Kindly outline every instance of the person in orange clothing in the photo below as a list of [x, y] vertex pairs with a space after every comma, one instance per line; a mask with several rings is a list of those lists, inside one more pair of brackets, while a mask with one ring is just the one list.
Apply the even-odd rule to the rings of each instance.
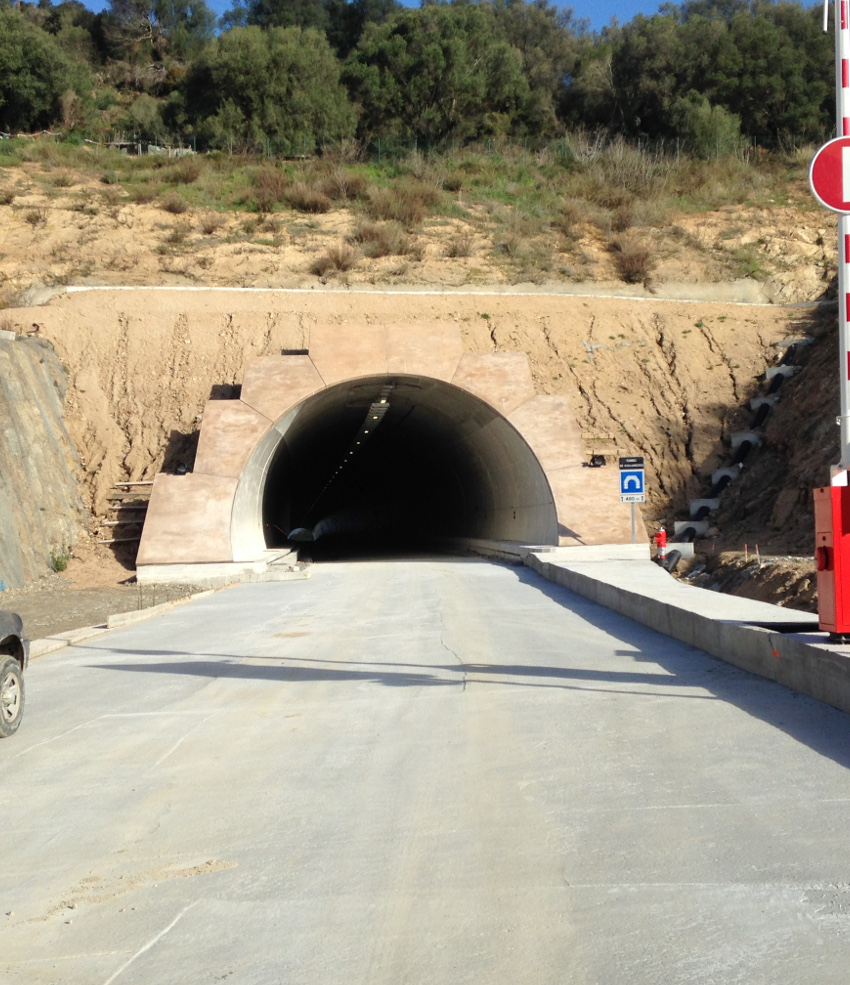
[[656, 561], [662, 565], [666, 559], [667, 551], [667, 533], [664, 526], [660, 526], [653, 538], [657, 548]]

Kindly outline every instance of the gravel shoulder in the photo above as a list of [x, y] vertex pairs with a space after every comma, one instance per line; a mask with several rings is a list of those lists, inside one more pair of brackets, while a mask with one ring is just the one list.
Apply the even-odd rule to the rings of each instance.
[[13, 610], [22, 617], [27, 637], [33, 640], [80, 628], [105, 624], [108, 617], [116, 613], [147, 608], [200, 591], [197, 586], [182, 584], [156, 585], [141, 585], [136, 582], [134, 570], [103, 546], [84, 542], [76, 547], [65, 571], [50, 574], [19, 589], [8, 590], [0, 594], [0, 608]]
[[171, 584], [154, 586], [134, 584], [123, 586], [88, 588], [77, 588], [56, 574], [42, 579], [20, 590], [5, 592], [0, 598], [0, 605], [21, 615], [27, 636], [31, 639], [38, 639], [74, 629], [105, 624], [108, 617], [116, 613], [147, 608], [200, 591], [196, 586]]

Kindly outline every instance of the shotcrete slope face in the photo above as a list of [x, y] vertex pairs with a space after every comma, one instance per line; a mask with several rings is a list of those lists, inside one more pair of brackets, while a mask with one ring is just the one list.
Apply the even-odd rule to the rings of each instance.
[[425, 549], [441, 537], [467, 536], [557, 544], [557, 518], [550, 487], [537, 459], [515, 428], [483, 401], [450, 384], [419, 377], [373, 377], [338, 384], [305, 401], [276, 428], [283, 434], [269, 460], [263, 495], [263, 525], [267, 547], [281, 546], [291, 531], [304, 527], [314, 534], [319, 554], [346, 548]]

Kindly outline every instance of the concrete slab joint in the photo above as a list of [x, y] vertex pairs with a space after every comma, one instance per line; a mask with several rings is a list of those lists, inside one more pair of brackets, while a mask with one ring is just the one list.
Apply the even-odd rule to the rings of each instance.
[[[440, 432], [445, 451], [468, 486], [461, 495], [471, 517], [466, 536], [567, 546], [630, 541], [629, 511], [619, 503], [615, 469], [585, 470], [581, 434], [567, 397], [536, 394], [526, 353], [464, 353], [459, 327], [452, 322], [414, 323], [385, 325], [344, 323], [311, 326], [308, 349], [292, 355], [257, 356], [246, 361], [240, 398], [208, 401], [204, 412], [194, 471], [185, 476], [157, 475], [137, 556], [141, 580], [164, 576], [164, 565], [229, 565], [254, 577], [270, 546], [271, 527], [285, 535], [289, 515], [281, 513], [272, 524], [265, 502], [283, 472], [294, 483], [303, 467], [305, 435], [320, 434], [330, 414], [343, 415], [352, 436], [363, 423], [362, 413], [386, 386], [393, 411], [403, 406], [426, 434]], [[341, 520], [321, 521], [328, 530]]]

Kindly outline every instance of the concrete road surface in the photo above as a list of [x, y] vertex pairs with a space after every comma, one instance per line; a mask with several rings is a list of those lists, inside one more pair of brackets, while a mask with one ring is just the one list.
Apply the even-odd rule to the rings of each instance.
[[526, 570], [476, 560], [426, 559], [317, 565], [310, 581], [238, 586], [145, 623], [32, 663], [25, 720], [17, 736], [0, 743], [3, 837], [0, 889], [0, 981], [6, 985], [207, 985], [487, 985], [716, 983], [846, 985], [850, 969], [850, 718], [715, 660], [556, 588]]

